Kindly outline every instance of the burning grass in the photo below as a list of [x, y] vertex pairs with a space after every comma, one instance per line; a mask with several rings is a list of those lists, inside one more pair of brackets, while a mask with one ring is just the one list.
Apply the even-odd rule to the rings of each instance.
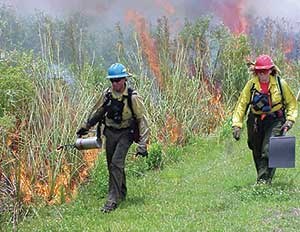
[[[19, 192], [12, 192], [8, 195], [14, 196], [19, 198], [18, 200], [26, 204], [33, 203], [37, 197], [41, 197], [48, 204], [55, 204], [65, 202], [69, 202], [76, 194], [79, 185], [87, 179], [99, 153], [98, 149], [94, 150], [84, 151], [78, 155], [81, 156], [81, 164], [74, 170], [73, 164], [64, 158], [53, 161], [57, 166], [52, 166], [47, 158], [34, 167], [33, 168], [34, 163], [32, 163], [29, 156], [24, 156], [19, 150], [22, 145], [20, 143], [18, 134], [14, 133], [7, 140], [7, 145], [15, 158], [10, 160], [8, 156], [2, 155], [1, 160], [5, 167], [7, 176], [2, 169], [0, 170], [2, 185], [6, 184], [3, 189], [13, 189]], [[64, 153], [69, 152], [75, 152], [68, 149], [68, 151], [60, 151]], [[36, 170], [40, 168], [40, 172]]]

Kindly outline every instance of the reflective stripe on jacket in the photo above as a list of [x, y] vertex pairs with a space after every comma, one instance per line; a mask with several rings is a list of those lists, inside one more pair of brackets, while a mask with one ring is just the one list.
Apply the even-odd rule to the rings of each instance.
[[[280, 78], [281, 85], [283, 94], [283, 99], [278, 83], [277, 78], [273, 76], [270, 76], [270, 80], [269, 89], [272, 105], [273, 106], [270, 113], [280, 110], [283, 106], [282, 101], [284, 98], [285, 112], [286, 119], [294, 122], [297, 116], [297, 103], [295, 95], [292, 92], [286, 81]], [[248, 105], [252, 102], [252, 88], [253, 88], [259, 91], [261, 90], [258, 76], [255, 75], [247, 82], [245, 86], [240, 95], [233, 114], [232, 122], [232, 126], [236, 126], [242, 128], [243, 120], [247, 110]], [[250, 104], [250, 110], [255, 114], [261, 114], [266, 113], [261, 111], [255, 111]]]

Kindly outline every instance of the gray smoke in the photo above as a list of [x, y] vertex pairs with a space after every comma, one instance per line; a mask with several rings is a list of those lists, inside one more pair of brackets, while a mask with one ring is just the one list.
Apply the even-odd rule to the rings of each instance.
[[296, 0], [266, 0], [262, 1], [256, 0], [253, 1], [247, 0], [246, 8], [248, 14], [253, 14], [254, 16], [265, 17], [269, 17], [273, 19], [281, 19], [283, 18], [297, 24], [300, 22], [300, 13], [299, 15], [300, 7], [300, 1]]
[[[285, 36], [288, 42], [290, 38], [297, 38], [293, 35], [299, 34], [300, 26], [300, 1], [296, 0], [267, 0], [263, 1], [259, 0], [0, 0], [0, 4], [2, 3], [10, 5], [19, 14], [23, 16], [34, 14], [36, 10], [42, 11], [54, 17], [67, 17], [77, 12], [89, 19], [87, 24], [89, 32], [97, 32], [102, 39], [95, 40], [95, 43], [99, 49], [93, 49], [103, 56], [109, 55], [109, 47], [113, 47], [117, 40], [116, 35], [112, 36], [111, 32], [115, 31], [116, 23], [120, 23], [123, 32], [127, 30], [126, 26], [130, 23], [127, 16], [128, 12], [136, 12], [136, 15], [144, 17], [150, 25], [155, 25], [158, 18], [166, 15], [169, 20], [171, 34], [178, 32], [186, 18], [192, 20], [204, 15], [213, 15], [216, 22], [222, 21], [233, 31], [241, 26], [241, 21], [246, 20], [251, 28], [250, 33], [254, 35], [253, 44], [260, 43], [264, 35], [264, 24], [256, 18], [267, 18], [281, 22], [283, 18], [293, 26], [292, 34], [288, 30]], [[297, 40], [295, 39], [294, 44], [298, 44], [298, 35]]]
[[[226, 5], [230, 6], [242, 3], [242, 11], [245, 16], [260, 17], [268, 17], [274, 19], [279, 19], [284, 18], [296, 24], [300, 23], [300, 1], [296, 0], [267, 0], [263, 1], [259, 0], [142, 0], [71, 0], [0, 0], [0, 2], [12, 5], [19, 13], [24, 14], [33, 13], [36, 9], [44, 11], [49, 14], [55, 16], [67, 15], [74, 12], [80, 12], [83, 14], [94, 17], [101, 18], [101, 22], [108, 24], [124, 21], [127, 10], [133, 10], [138, 12], [146, 18], [147, 20], [152, 21], [164, 15], [169, 17], [172, 19], [182, 20], [186, 18], [192, 19], [204, 14], [214, 14], [215, 8], [221, 5]], [[168, 9], [168, 4], [172, 9]]]

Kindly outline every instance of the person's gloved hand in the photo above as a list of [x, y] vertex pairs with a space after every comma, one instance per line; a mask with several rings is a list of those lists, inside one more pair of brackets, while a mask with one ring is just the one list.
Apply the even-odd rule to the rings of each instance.
[[238, 141], [240, 138], [241, 128], [234, 126], [233, 129], [233, 138]]
[[76, 133], [78, 138], [80, 138], [84, 135], [88, 134], [89, 129], [85, 128], [86, 127], [81, 127]]
[[148, 156], [148, 152], [146, 146], [138, 145], [135, 156], [137, 157], [138, 156], [147, 157]]
[[295, 122], [289, 121], [291, 120], [286, 120], [286, 121], [281, 128], [281, 130], [286, 132], [287, 131], [291, 129], [294, 123]]

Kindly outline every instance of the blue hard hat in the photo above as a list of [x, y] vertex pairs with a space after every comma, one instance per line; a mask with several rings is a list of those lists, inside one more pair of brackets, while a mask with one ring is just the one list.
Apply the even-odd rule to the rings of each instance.
[[123, 78], [131, 76], [131, 74], [127, 72], [127, 71], [124, 65], [119, 63], [115, 63], [111, 65], [108, 69], [108, 76], [106, 78], [108, 79]]

